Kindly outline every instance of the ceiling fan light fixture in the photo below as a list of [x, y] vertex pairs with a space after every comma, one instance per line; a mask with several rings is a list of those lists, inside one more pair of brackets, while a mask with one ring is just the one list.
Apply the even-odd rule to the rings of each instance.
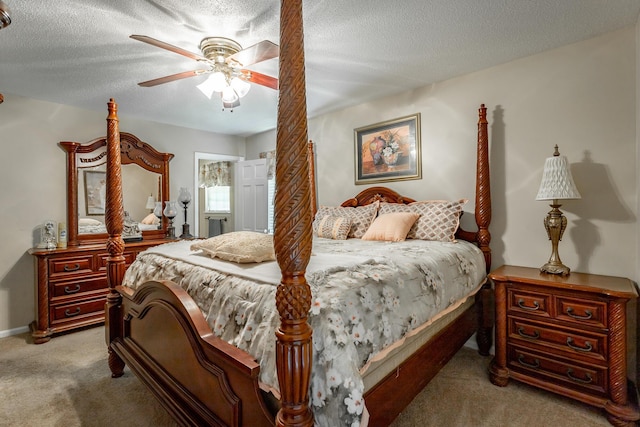
[[222, 92], [227, 85], [226, 78], [223, 72], [218, 71], [211, 74], [209, 76], [206, 80], [196, 87], [209, 99], [211, 99], [213, 92]]
[[236, 92], [238, 97], [241, 98], [245, 96], [249, 91], [251, 87], [250, 83], [249, 83], [242, 79], [238, 77], [233, 77], [230, 82], [230, 85], [234, 90]]
[[221, 92], [228, 86], [226, 74], [221, 71], [217, 71], [213, 73], [212, 74], [210, 78], [212, 83], [212, 85], [213, 91], [217, 92]]
[[231, 86], [227, 86], [222, 92], [221, 96], [223, 103], [234, 103], [238, 101], [239, 97], [235, 90]]

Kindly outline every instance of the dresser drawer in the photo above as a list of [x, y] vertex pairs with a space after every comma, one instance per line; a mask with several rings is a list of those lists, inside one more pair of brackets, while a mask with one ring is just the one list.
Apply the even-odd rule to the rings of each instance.
[[551, 317], [552, 299], [552, 295], [544, 293], [532, 291], [524, 289], [509, 287], [507, 290], [507, 300], [508, 304], [507, 308], [510, 312], [523, 313], [547, 318]]
[[105, 275], [97, 276], [89, 278], [79, 278], [73, 281], [69, 281], [51, 284], [51, 294], [54, 299], [65, 297], [71, 297], [88, 292], [92, 292], [104, 290], [106, 293], [107, 287], [107, 283]]
[[606, 367], [581, 365], [567, 359], [559, 358], [514, 346], [508, 346], [508, 364], [510, 369], [521, 374], [546, 381], [560, 386], [598, 396], [605, 396], [608, 392], [607, 386], [608, 382]]
[[98, 315], [104, 316], [106, 297], [69, 304], [59, 305], [51, 307], [51, 311], [52, 323], [56, 323], [62, 321], [75, 321], [81, 318]]
[[59, 278], [90, 273], [93, 271], [93, 256], [89, 254], [87, 255], [81, 255], [73, 257], [55, 258], [49, 259], [49, 271], [51, 279]]
[[564, 353], [566, 357], [573, 358], [579, 355], [592, 359], [594, 361], [606, 362], [607, 358], [607, 334], [593, 334], [583, 331], [567, 330], [549, 325], [539, 324], [525, 320], [512, 317], [508, 318], [508, 339], [513, 342], [520, 342], [523, 346], [533, 345], [537, 345], [551, 349], [555, 349], [562, 353]]
[[[106, 266], [109, 255], [108, 253], [102, 253], [98, 255], [98, 271], [106, 271]], [[125, 260], [125, 264], [127, 267], [134, 261], [136, 257], [136, 253], [131, 251], [122, 253]]]
[[559, 295], [556, 299], [556, 318], [564, 321], [571, 322], [578, 325], [587, 325], [602, 328], [607, 328], [607, 320], [606, 315], [607, 311], [607, 307], [606, 303], [600, 301], [588, 299], [574, 298]]

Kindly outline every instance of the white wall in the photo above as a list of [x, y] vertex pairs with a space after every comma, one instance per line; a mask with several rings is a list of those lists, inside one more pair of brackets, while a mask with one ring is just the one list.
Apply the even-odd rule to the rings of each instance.
[[[638, 183], [636, 175], [636, 29], [629, 28], [401, 94], [314, 118], [309, 121], [309, 138], [316, 142], [319, 204], [336, 205], [366, 187], [354, 185], [354, 128], [420, 112], [422, 120], [422, 180], [384, 183], [401, 193], [418, 199], [457, 198], [465, 197], [471, 200], [465, 211], [473, 212], [477, 109], [482, 102], [488, 106], [493, 209], [492, 234], [493, 268], [505, 263], [538, 267], [548, 260], [552, 248], [541, 223], [549, 208], [545, 202], [535, 201], [545, 158], [551, 156], [555, 143], [571, 162], [575, 180], [583, 198], [577, 201], [566, 201], [562, 207], [570, 223], [559, 248], [562, 261], [575, 271], [625, 276], [638, 281], [637, 240]], [[275, 146], [275, 130], [248, 138], [247, 157]]]
[[[0, 130], [2, 149], [0, 160], [0, 180], [3, 184], [0, 194], [0, 222], [2, 226], [2, 243], [0, 247], [0, 337], [12, 331], [24, 329], [35, 317], [34, 261], [27, 251], [38, 242], [39, 237], [34, 234], [40, 224], [47, 219], [63, 222], [66, 218], [66, 153], [57, 145], [60, 140], [84, 142], [106, 134], [107, 100], [102, 111], [89, 111], [63, 105], [35, 100], [4, 93], [5, 101], [0, 106]], [[120, 115], [120, 129], [134, 134], [160, 151], [175, 153], [170, 165], [170, 193], [174, 201], [183, 185], [193, 190], [194, 176], [194, 152], [204, 152], [244, 156], [246, 139], [132, 119]], [[189, 210], [189, 221], [193, 226], [193, 209]], [[183, 219], [181, 215], [178, 223], [179, 230]]]

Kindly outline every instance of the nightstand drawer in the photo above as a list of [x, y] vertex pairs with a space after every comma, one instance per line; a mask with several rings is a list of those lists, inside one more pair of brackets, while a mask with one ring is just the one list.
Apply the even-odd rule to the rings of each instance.
[[556, 318], [560, 320], [571, 322], [577, 324], [605, 328], [607, 327], [607, 320], [606, 316], [607, 310], [607, 306], [604, 302], [587, 299], [572, 298], [563, 296], [558, 296], [556, 300]]
[[93, 269], [93, 255], [87, 255], [85, 256], [57, 258], [53, 258], [49, 260], [49, 267], [51, 279], [75, 275], [90, 273]]
[[608, 380], [606, 367], [585, 366], [560, 358], [556, 359], [542, 354], [508, 345], [509, 368], [515, 372], [546, 381], [569, 389], [576, 390], [599, 396], [607, 395], [607, 386]]
[[566, 357], [573, 358], [578, 355], [590, 358], [594, 361], [606, 362], [607, 358], [607, 335], [603, 334], [602, 335], [587, 333], [583, 331], [577, 332], [535, 323], [516, 318], [510, 317], [508, 321], [508, 339], [513, 342], [519, 342], [522, 346], [537, 345], [551, 349], [556, 349], [562, 354], [564, 353]]
[[547, 318], [551, 316], [550, 310], [552, 306], [552, 296], [549, 294], [536, 292], [528, 290], [517, 288], [508, 287], [507, 293], [508, 311], [513, 312], [526, 313], [528, 314]]

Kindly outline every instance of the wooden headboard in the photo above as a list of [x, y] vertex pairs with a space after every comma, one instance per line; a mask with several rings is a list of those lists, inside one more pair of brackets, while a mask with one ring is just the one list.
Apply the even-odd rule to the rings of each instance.
[[[487, 274], [490, 270], [491, 264], [491, 250], [489, 246], [492, 237], [488, 229], [491, 219], [491, 205], [490, 178], [488, 156], [488, 123], [486, 117], [486, 106], [482, 103], [477, 113], [479, 113], [477, 142], [476, 190], [475, 197], [475, 220], [477, 228], [475, 232], [465, 230], [459, 227], [455, 235], [457, 239], [465, 240], [477, 244], [484, 254]], [[390, 203], [396, 203], [409, 204], [417, 201], [402, 195], [386, 187], [376, 186], [364, 190], [354, 197], [343, 202], [340, 206], [347, 207], [363, 206], [378, 201]]]

